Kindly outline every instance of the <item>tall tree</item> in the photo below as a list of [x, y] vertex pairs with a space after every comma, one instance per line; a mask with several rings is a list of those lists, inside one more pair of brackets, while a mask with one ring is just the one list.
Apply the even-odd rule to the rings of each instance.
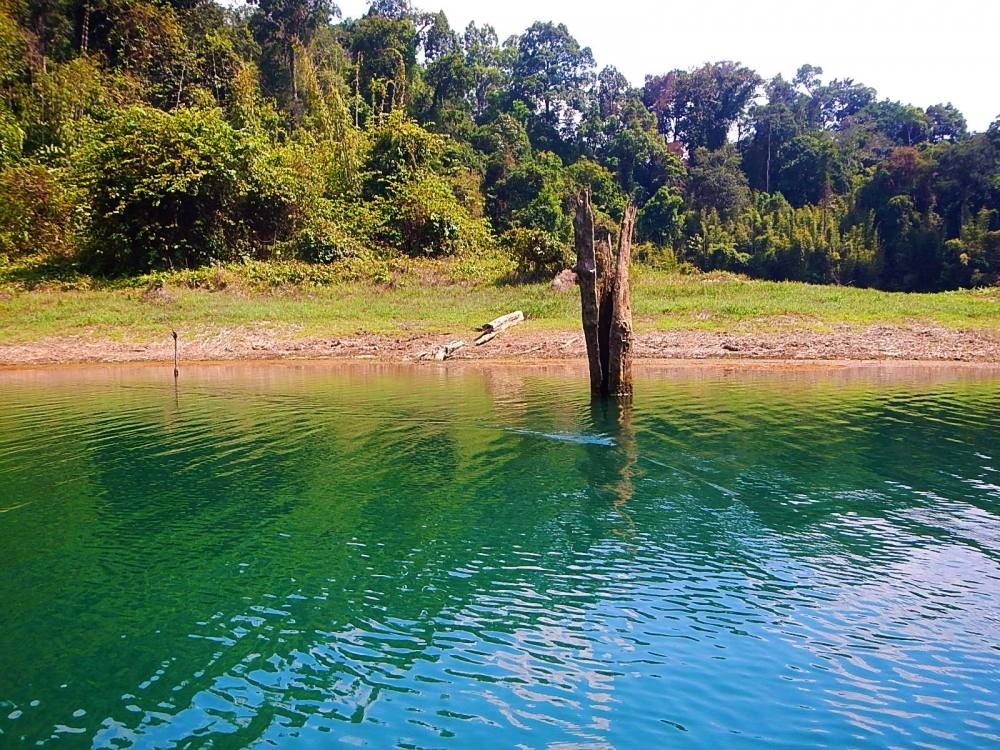
[[742, 171], [738, 152], [732, 144], [727, 144], [721, 148], [713, 151], [700, 147], [692, 156], [688, 182], [688, 196], [692, 206], [698, 209], [714, 209], [725, 217], [735, 217], [747, 208], [750, 202], [751, 194], [746, 177]]
[[50, 57], [60, 60], [66, 60], [75, 49], [74, 39], [77, 9], [75, 0], [33, 0], [22, 5], [23, 23], [31, 31], [39, 53], [43, 58]]
[[684, 143], [690, 153], [702, 147], [712, 150], [722, 147], [727, 141], [731, 130], [743, 114], [757, 92], [762, 80], [756, 72], [736, 62], [725, 61], [707, 64], [692, 71], [676, 70], [665, 75], [646, 78], [643, 101], [657, 116], [661, 131]]
[[824, 131], [809, 131], [798, 136], [789, 142], [782, 159], [782, 163], [777, 175], [776, 187], [793, 206], [800, 207], [810, 203], [815, 204], [822, 202], [833, 195], [846, 192], [850, 187], [850, 179], [846, 162], [833, 136]]
[[808, 124], [812, 127], [840, 130], [848, 120], [872, 104], [876, 98], [876, 90], [850, 79], [836, 79], [826, 84], [819, 84], [809, 94], [807, 107]]
[[987, 136], [996, 148], [1000, 149], [1000, 117], [997, 117], [990, 125], [987, 131]]
[[361, 96], [374, 112], [385, 114], [406, 106], [408, 99], [408, 88], [416, 72], [419, 34], [412, 20], [374, 13], [370, 13], [363, 18], [351, 23], [347, 30], [348, 41], [356, 68], [356, 82]]
[[625, 76], [614, 66], [606, 66], [598, 75], [596, 81], [596, 102], [599, 116], [603, 118], [611, 117], [619, 114], [632, 96], [632, 88]]
[[380, 16], [391, 19], [400, 20], [414, 17], [415, 13], [412, 4], [407, 0], [371, 0], [367, 16]]
[[460, 51], [460, 41], [457, 34], [453, 31], [444, 12], [440, 11], [426, 16], [421, 35], [421, 42], [425, 58], [430, 64], [446, 55]]
[[786, 81], [780, 74], [767, 83], [765, 88], [767, 97], [766, 103], [753, 106], [750, 111], [751, 137], [744, 142], [744, 167], [751, 185], [755, 189], [770, 192], [775, 184], [775, 179], [783, 164], [788, 144], [803, 131], [805, 116], [802, 95], [797, 91], [794, 84]]
[[968, 129], [967, 122], [963, 114], [950, 102], [946, 104], [938, 104], [928, 107], [925, 113], [929, 130], [929, 140], [935, 143], [943, 141], [955, 141], [960, 140], [968, 136]]
[[466, 64], [472, 74], [473, 84], [469, 95], [474, 117], [479, 118], [483, 116], [493, 101], [506, 91], [509, 85], [515, 50], [511, 47], [505, 48], [501, 47], [495, 29], [490, 25], [478, 26], [474, 23], [470, 23], [464, 32], [462, 42], [466, 57]]
[[926, 113], [914, 106], [888, 100], [870, 104], [859, 114], [867, 118], [874, 128], [885, 135], [898, 146], [912, 146], [928, 140], [929, 126]]
[[949, 237], [957, 237], [961, 233], [962, 225], [984, 208], [1000, 212], [1000, 148], [991, 141], [988, 136], [980, 134], [955, 143], [943, 142], [932, 148], [928, 157], [936, 159], [932, 185], [937, 209], [945, 221]]
[[513, 78], [510, 96], [511, 101], [520, 100], [529, 106], [533, 116], [528, 130], [537, 144], [554, 151], [562, 150], [564, 138], [574, 129], [577, 117], [586, 107], [586, 99], [593, 76], [594, 60], [590, 48], [580, 46], [564, 24], [536, 22], [515, 40], [517, 55], [513, 65]]
[[340, 8], [331, 0], [248, 0], [257, 8], [250, 19], [250, 26], [258, 43], [261, 47], [263, 56], [262, 73], [270, 93], [282, 100], [296, 102], [298, 98], [296, 75], [296, 49], [308, 45], [319, 26], [340, 15]]

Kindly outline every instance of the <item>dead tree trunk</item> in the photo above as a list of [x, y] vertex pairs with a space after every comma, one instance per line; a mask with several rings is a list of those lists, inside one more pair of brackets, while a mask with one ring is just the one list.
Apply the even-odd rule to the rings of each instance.
[[595, 240], [593, 212], [590, 191], [583, 191], [577, 200], [574, 223], [577, 258], [577, 271], [581, 292], [583, 332], [586, 343], [592, 392], [602, 395], [630, 396], [632, 392], [631, 363], [633, 342], [629, 274], [631, 246], [636, 210], [631, 204], [626, 207], [621, 226], [616, 258], [612, 258], [610, 237]]
[[631, 372], [633, 341], [630, 281], [631, 244], [636, 216], [636, 207], [628, 203], [624, 212], [618, 242], [617, 264], [614, 288], [614, 298], [612, 318], [610, 329], [610, 369], [608, 375], [608, 387], [610, 393], [619, 396], [632, 396], [632, 377]]
[[595, 253], [594, 218], [589, 191], [584, 193], [578, 198], [574, 219], [575, 241], [577, 257], [577, 273], [581, 292], [582, 322], [583, 332], [587, 350], [592, 390], [599, 391], [603, 382], [603, 373], [601, 363], [601, 348], [599, 342], [599, 323], [598, 278]]
[[[614, 306], [615, 292], [615, 267], [611, 247], [612, 238], [609, 233], [596, 241], [595, 250], [597, 261], [597, 286], [599, 313], [598, 318], [598, 338], [600, 350], [600, 361], [602, 376], [602, 382], [606, 387], [610, 370], [610, 336]], [[606, 393], [606, 388], [601, 391]]]

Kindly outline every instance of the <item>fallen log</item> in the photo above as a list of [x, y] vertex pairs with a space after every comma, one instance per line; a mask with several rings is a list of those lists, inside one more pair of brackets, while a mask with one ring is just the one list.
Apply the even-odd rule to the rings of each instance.
[[478, 330], [484, 333], [498, 333], [508, 328], [523, 322], [525, 318], [523, 311], [516, 311], [500, 317], [480, 326]]
[[474, 346], [480, 346], [490, 341], [498, 336], [500, 332], [488, 332], [490, 333], [485, 333], [478, 337], [474, 342]]
[[449, 357], [457, 351], [465, 346], [465, 341], [456, 341], [445, 345], [437, 350], [433, 357], [435, 361], [443, 361]]
[[522, 323], [525, 319], [523, 311], [516, 311], [509, 314], [502, 316], [479, 327], [481, 334], [474, 342], [476, 346], [480, 346], [490, 341], [494, 338], [501, 332], [509, 328]]

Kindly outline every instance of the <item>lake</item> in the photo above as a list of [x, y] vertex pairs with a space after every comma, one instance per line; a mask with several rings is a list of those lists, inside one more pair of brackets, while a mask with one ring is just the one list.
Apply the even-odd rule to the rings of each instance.
[[836, 368], [788, 371], [640, 367], [632, 407], [590, 401], [583, 366], [492, 367], [286, 364], [183, 367], [176, 387], [169, 367], [63, 368], [0, 372], [0, 747], [187, 748], [295, 747], [452, 748], [988, 748], [1000, 740], [1000, 370], [938, 367]]

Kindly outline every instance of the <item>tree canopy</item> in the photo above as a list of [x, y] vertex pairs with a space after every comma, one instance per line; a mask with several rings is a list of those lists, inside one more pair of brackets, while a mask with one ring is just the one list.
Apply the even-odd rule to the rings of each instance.
[[819, 65], [803, 64], [791, 76], [768, 79], [736, 60], [653, 71], [637, 87], [612, 65], [598, 66], [591, 51], [563, 22], [542, 20], [505, 41], [486, 23], [455, 30], [443, 12], [426, 12], [405, 0], [374, 0], [359, 18], [344, 18], [333, 0], [256, 0], [236, 6], [203, 0], [0, 0], [0, 264], [27, 254], [59, 253], [98, 273], [110, 275], [244, 258], [292, 257], [319, 263], [349, 256], [509, 253], [525, 273], [549, 273], [567, 261], [574, 193], [591, 189], [599, 226], [613, 232], [629, 199], [638, 205], [639, 258], [771, 278], [927, 290], [996, 284], [1000, 278], [1000, 116], [986, 132], [972, 132], [963, 114], [950, 101], [923, 107], [880, 97], [873, 88], [852, 79], [827, 79]]

